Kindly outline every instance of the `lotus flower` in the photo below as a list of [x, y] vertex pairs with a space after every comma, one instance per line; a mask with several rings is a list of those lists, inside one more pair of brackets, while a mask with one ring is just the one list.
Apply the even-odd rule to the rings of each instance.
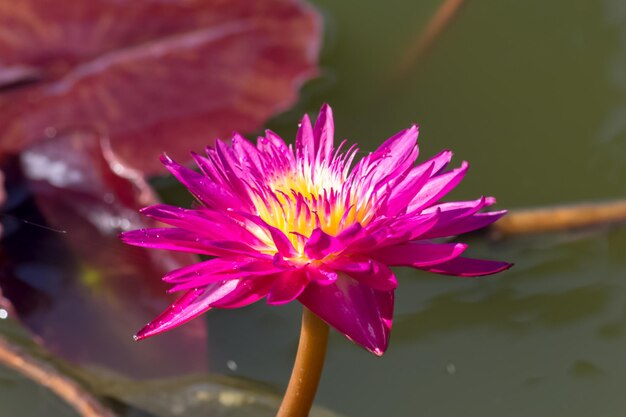
[[446, 150], [418, 166], [417, 125], [403, 130], [383, 143], [377, 150], [354, 164], [358, 149], [343, 142], [336, 148], [333, 141], [334, 127], [331, 107], [324, 105], [313, 127], [307, 115], [302, 119], [294, 147], [269, 130], [254, 144], [236, 133], [230, 143], [219, 140], [202, 155], [193, 154], [199, 173], [178, 164], [166, 156], [161, 157], [163, 164], [199, 201], [199, 206], [190, 210], [161, 204], [145, 208], [142, 213], [173, 227], [136, 230], [124, 233], [121, 238], [130, 245], [195, 253], [212, 257], [207, 260], [169, 272], [163, 279], [172, 285], [170, 292], [183, 292], [181, 297], [135, 336], [138, 340], [171, 329], [213, 308], [233, 308], [245, 306], [265, 297], [269, 305], [278, 305], [297, 300], [323, 320], [350, 339], [378, 356], [388, 347], [397, 282], [391, 267], [406, 266], [436, 273], [469, 277], [492, 274], [510, 267], [509, 263], [460, 257], [468, 245], [434, 240], [475, 230], [490, 224], [504, 215], [505, 211], [483, 212], [479, 210], [496, 202], [491, 196], [473, 201], [439, 202], [464, 177], [469, 164], [445, 171], [453, 153]]

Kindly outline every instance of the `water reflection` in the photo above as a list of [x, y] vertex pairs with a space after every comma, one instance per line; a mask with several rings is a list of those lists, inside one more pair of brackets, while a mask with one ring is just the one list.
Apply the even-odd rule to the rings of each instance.
[[557, 327], [578, 322], [596, 314], [603, 312], [614, 290], [612, 286], [567, 289], [560, 293], [535, 294], [525, 296], [511, 288], [501, 288], [478, 297], [475, 301], [468, 301], [465, 297], [477, 295], [475, 290], [448, 293], [434, 298], [426, 308], [412, 315], [399, 317], [394, 323], [394, 340], [419, 340], [437, 333], [444, 333], [462, 329], [466, 330], [476, 326], [489, 325], [502, 332], [527, 333], [531, 328], [539, 325]]

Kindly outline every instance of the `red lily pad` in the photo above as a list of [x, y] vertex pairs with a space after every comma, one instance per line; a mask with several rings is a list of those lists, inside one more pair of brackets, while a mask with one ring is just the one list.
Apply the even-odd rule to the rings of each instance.
[[158, 253], [124, 245], [117, 236], [123, 230], [155, 226], [137, 212], [139, 208], [157, 201], [148, 185], [137, 172], [123, 168], [110, 149], [107, 141], [92, 133], [82, 131], [65, 134], [23, 150], [13, 168], [5, 166], [10, 182], [9, 196], [15, 195], [16, 171], [21, 171], [25, 196], [21, 202], [11, 204], [11, 215], [29, 221], [17, 227], [8, 225], [2, 243], [3, 264], [0, 274], [0, 285], [5, 295], [12, 303], [21, 321], [53, 352], [74, 362], [101, 366], [135, 377], [156, 377], [201, 371], [206, 368], [206, 328], [201, 320], [175, 330], [174, 334], [144, 342], [134, 342], [131, 335], [173, 301], [159, 278], [168, 270], [198, 261], [188, 254]]
[[0, 152], [16, 152], [57, 131], [89, 127], [109, 137], [112, 148], [124, 164], [148, 173], [162, 172], [157, 156], [165, 151], [181, 161], [187, 159], [189, 150], [202, 148], [218, 136], [230, 136], [231, 130], [250, 131], [258, 129], [269, 117], [287, 108], [295, 102], [300, 84], [315, 74], [321, 34], [320, 17], [310, 6], [299, 0], [235, 0], [226, 2], [211, 0], [138, 0], [121, 2], [108, 0], [67, 0], [61, 6], [53, 0], [24, 0], [0, 6], [0, 89], [0, 132]]

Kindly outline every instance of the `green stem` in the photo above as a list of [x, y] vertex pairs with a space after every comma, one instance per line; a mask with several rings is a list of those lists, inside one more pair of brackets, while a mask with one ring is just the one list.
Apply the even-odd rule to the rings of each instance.
[[306, 308], [303, 308], [302, 326], [297, 354], [289, 384], [276, 417], [307, 417], [312, 406], [324, 365], [329, 329], [327, 324]]

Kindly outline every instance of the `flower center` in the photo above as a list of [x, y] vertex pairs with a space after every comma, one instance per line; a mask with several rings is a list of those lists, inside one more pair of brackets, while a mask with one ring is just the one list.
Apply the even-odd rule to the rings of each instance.
[[[319, 171], [305, 176], [302, 172], [291, 172], [276, 176], [269, 181], [259, 197], [253, 199], [258, 214], [266, 223], [279, 229], [287, 236], [300, 254], [304, 254], [304, 244], [315, 228], [321, 228], [325, 233], [336, 236], [343, 230], [356, 222], [366, 225], [371, 219], [372, 205], [371, 199], [359, 199], [358, 192], [346, 182], [344, 176], [330, 172]], [[273, 242], [262, 239], [274, 247]]]

